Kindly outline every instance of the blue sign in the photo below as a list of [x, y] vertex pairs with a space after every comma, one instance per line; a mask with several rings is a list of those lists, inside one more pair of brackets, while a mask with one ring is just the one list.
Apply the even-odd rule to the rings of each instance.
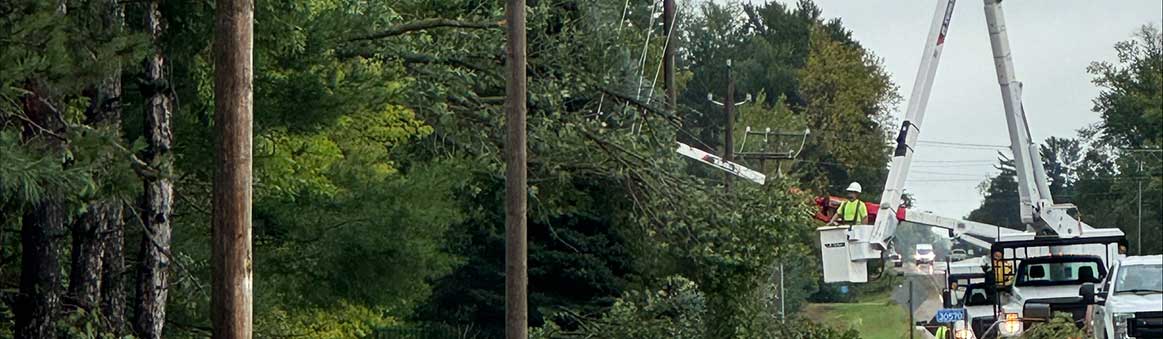
[[935, 321], [939, 323], [950, 323], [958, 321], [962, 321], [966, 318], [964, 309], [939, 309], [935, 316]]

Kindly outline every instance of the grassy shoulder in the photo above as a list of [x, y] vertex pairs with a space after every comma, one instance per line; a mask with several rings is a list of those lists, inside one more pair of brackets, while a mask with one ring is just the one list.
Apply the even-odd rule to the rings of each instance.
[[896, 339], [907, 337], [908, 315], [900, 306], [893, 303], [888, 292], [867, 295], [854, 303], [814, 303], [806, 304], [802, 311], [803, 316], [816, 322], [840, 330], [854, 329], [860, 332], [861, 338], [876, 339]]

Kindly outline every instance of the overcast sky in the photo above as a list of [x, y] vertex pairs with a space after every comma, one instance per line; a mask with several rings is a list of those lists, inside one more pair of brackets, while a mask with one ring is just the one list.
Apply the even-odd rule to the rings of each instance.
[[[1010, 0], [1003, 3], [1017, 79], [1023, 82], [1023, 101], [1034, 138], [1040, 141], [1050, 136], [1073, 137], [1077, 130], [1099, 121], [1090, 101], [1098, 92], [1085, 68], [1094, 60], [1115, 61], [1113, 43], [1128, 39], [1141, 25], [1149, 23], [1159, 26], [1163, 18], [1163, 0]], [[956, 5], [920, 136], [921, 140], [977, 144], [1009, 145], [1003, 112], [981, 0], [960, 0]], [[903, 1], [816, 0], [826, 18], [839, 17], [860, 43], [880, 57], [906, 101], [912, 88], [925, 38], [936, 5], [934, 1], [909, 0]], [[995, 172], [996, 151], [985, 148], [956, 148], [945, 146], [919, 145], [906, 188], [917, 196], [919, 208], [950, 217], [962, 217], [980, 204], [981, 196], [976, 185]], [[903, 101], [895, 115], [901, 119], [905, 105]], [[795, 0], [779, 0], [794, 6]]]

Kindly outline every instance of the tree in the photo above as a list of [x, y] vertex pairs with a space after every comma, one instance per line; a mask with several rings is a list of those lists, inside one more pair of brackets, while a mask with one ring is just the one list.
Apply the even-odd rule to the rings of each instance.
[[159, 44], [163, 31], [164, 19], [159, 1], [148, 1], [145, 5], [145, 27], [153, 45], [151, 54], [146, 58], [143, 83], [140, 87], [145, 98], [145, 135], [148, 145], [142, 157], [157, 171], [143, 178], [145, 195], [142, 211], [141, 222], [146, 232], [142, 238], [139, 248], [140, 265], [136, 290], [139, 297], [134, 322], [135, 333], [145, 338], [162, 338], [165, 323], [171, 261], [170, 245], [172, 234], [173, 176], [171, 151], [172, 143], [171, 101], [165, 73], [166, 59]]
[[[1133, 253], [1151, 254], [1163, 252], [1163, 233], [1158, 225], [1163, 225], [1163, 214], [1158, 209], [1146, 207], [1163, 205], [1163, 170], [1158, 151], [1141, 151], [1161, 148], [1163, 144], [1163, 99], [1163, 34], [1154, 25], [1143, 25], [1134, 35], [1133, 39], [1116, 43], [1114, 48], [1118, 57], [1118, 63], [1093, 62], [1087, 71], [1094, 76], [1093, 82], [1101, 89], [1092, 109], [1101, 119], [1098, 125], [1081, 133], [1091, 144], [1079, 169], [1075, 203], [1088, 215], [1087, 222], [1101, 227], [1118, 227], [1126, 233]], [[1137, 206], [1141, 203], [1143, 207], [1141, 218]], [[1140, 238], [1139, 223], [1143, 224]]]
[[1131, 148], [1158, 148], [1163, 146], [1163, 106], [1158, 105], [1163, 99], [1163, 36], [1158, 27], [1151, 25], [1144, 25], [1134, 34], [1134, 39], [1117, 43], [1114, 47], [1118, 57], [1118, 65], [1107, 62], [1093, 62], [1086, 71], [1095, 76], [1093, 83], [1102, 89], [1098, 97], [1093, 100], [1094, 104], [1093, 110], [1101, 116], [1099, 139], [1116, 147]]
[[[981, 183], [978, 187], [984, 197], [980, 207], [970, 212], [967, 218], [969, 220], [1021, 230], [1025, 230], [1025, 225], [1021, 222], [1020, 201], [1018, 190], [1017, 173], [1014, 167], [1014, 161], [999, 151], [998, 156], [999, 164], [994, 167], [1001, 172], [993, 177]], [[1050, 137], [1040, 147], [1043, 167], [1049, 180], [1051, 195], [1056, 203], [1068, 203], [1074, 201], [1075, 193], [1075, 184], [1080, 180], [1078, 173], [1084, 166], [1081, 143], [1078, 139]]]

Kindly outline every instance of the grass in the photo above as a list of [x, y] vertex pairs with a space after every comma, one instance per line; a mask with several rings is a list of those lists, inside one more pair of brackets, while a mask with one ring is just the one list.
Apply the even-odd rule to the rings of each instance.
[[861, 338], [876, 339], [892, 339], [907, 338], [908, 315], [903, 308], [891, 301], [888, 293], [882, 293], [868, 296], [856, 303], [806, 304], [802, 312], [804, 317], [821, 324], [831, 325], [835, 328], [841, 330], [854, 329], [860, 332]]

